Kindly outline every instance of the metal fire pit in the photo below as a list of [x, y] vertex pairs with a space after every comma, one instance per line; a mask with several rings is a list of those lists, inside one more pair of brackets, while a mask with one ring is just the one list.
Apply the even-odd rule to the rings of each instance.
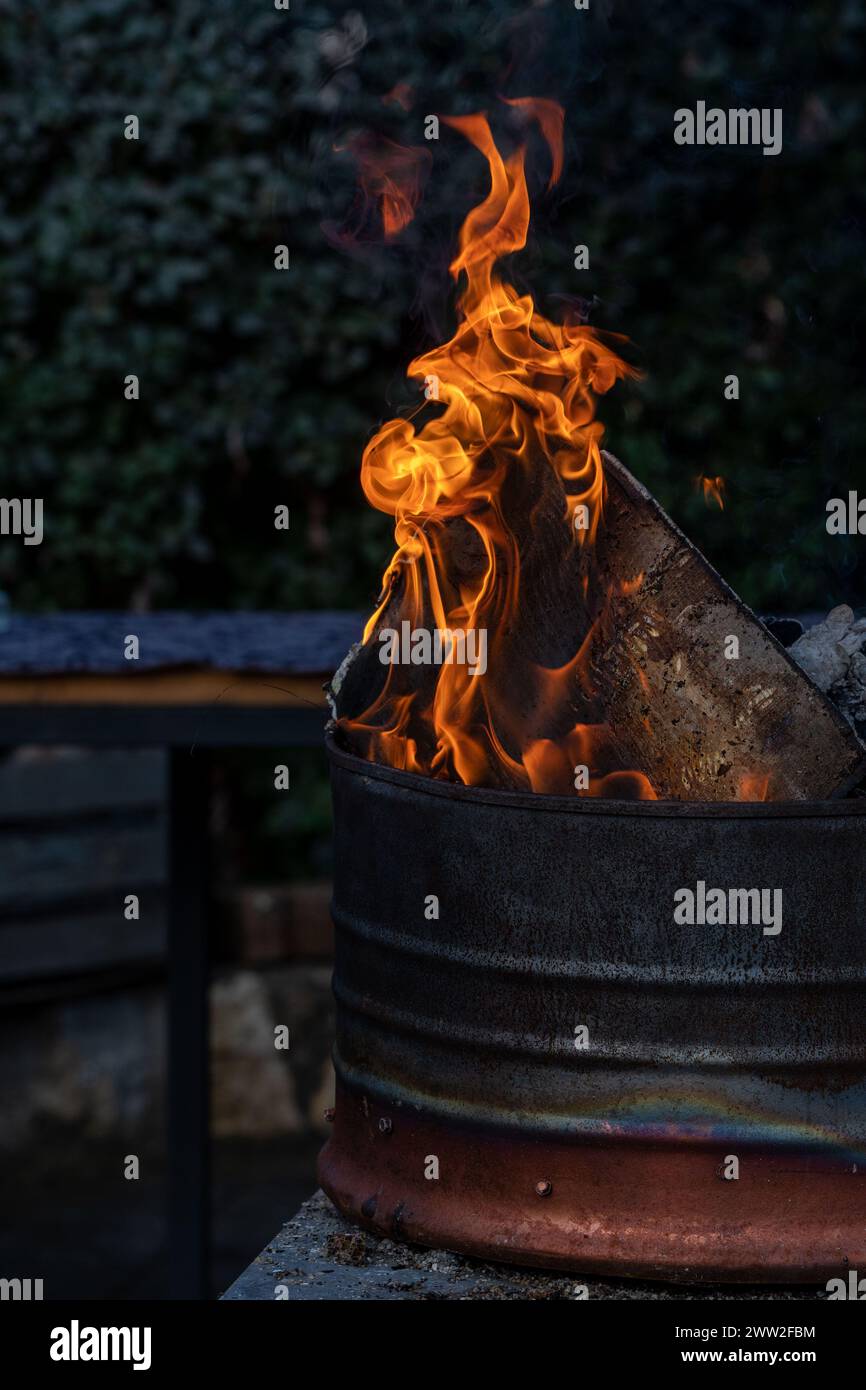
[[[340, 1210], [376, 1232], [489, 1258], [601, 1273], [688, 1280], [813, 1281], [866, 1263], [866, 802], [743, 804], [630, 803], [495, 792], [443, 784], [362, 761], [329, 743], [336, 825], [336, 1110], [333, 1133], [320, 1158], [321, 1183]], [[782, 932], [765, 936], [761, 925], [681, 926], [674, 924], [674, 892], [700, 881], [711, 887], [783, 889]]]

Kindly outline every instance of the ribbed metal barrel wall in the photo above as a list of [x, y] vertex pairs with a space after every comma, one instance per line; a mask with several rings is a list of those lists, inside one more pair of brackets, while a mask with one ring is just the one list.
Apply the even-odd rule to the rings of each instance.
[[[335, 890], [338, 1095], [334, 1131], [319, 1162], [322, 1183], [341, 1209], [373, 1228], [426, 1243], [500, 1258], [594, 1271], [676, 1278], [813, 1279], [866, 1263], [866, 803], [737, 804], [628, 803], [496, 793], [438, 783], [360, 761], [330, 744], [336, 841]], [[680, 925], [673, 920], [676, 892], [712, 888], [781, 890], [781, 931], [760, 923]]]

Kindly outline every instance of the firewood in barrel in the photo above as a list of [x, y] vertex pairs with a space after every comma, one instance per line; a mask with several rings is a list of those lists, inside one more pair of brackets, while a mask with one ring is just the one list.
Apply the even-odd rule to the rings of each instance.
[[608, 598], [599, 618], [589, 666], [622, 758], [643, 769], [662, 798], [716, 801], [744, 799], [798, 800], [842, 797], [864, 776], [866, 751], [844, 718], [695, 548], [641, 484], [612, 455], [604, 454], [607, 495], [595, 556], [602, 587]]
[[[529, 790], [532, 783], [522, 755], [535, 742], [569, 734], [590, 705], [569, 669], [588, 623], [579, 575], [582, 563], [568, 515], [569, 501], [561, 481], [546, 462], [513, 460], [508, 485], [494, 495], [495, 506], [480, 499], [470, 511], [418, 529], [417, 550], [406, 541], [400, 558], [391, 566], [379, 607], [361, 643], [342, 665], [331, 686], [332, 709], [350, 746], [367, 756], [408, 769], [480, 785]], [[413, 644], [429, 634], [434, 643], [439, 633], [452, 635], [457, 645], [465, 641], [470, 649], [436, 665], [421, 649], [416, 663]], [[574, 775], [564, 763], [563, 790], [570, 789]]]
[[[498, 262], [524, 246], [530, 216], [522, 147], [504, 159], [484, 115], [449, 121], [487, 158], [491, 191], [464, 221], [451, 271], [460, 284], [455, 335], [409, 365], [437, 411], [416, 430], [414, 420], [392, 419], [369, 442], [362, 463], [362, 486], [371, 505], [394, 516], [396, 550], [363, 642], [337, 674], [332, 695], [340, 736], [357, 753], [395, 767], [464, 784], [560, 794], [700, 800], [793, 799], [841, 795], [862, 776], [864, 750], [848, 726], [645, 491], [610, 455], [602, 456], [594, 401], [620, 378], [636, 374], [619, 353], [621, 342], [575, 321], [552, 321], [502, 276]], [[552, 143], [554, 178], [561, 163], [561, 111], [548, 101], [516, 103]]]

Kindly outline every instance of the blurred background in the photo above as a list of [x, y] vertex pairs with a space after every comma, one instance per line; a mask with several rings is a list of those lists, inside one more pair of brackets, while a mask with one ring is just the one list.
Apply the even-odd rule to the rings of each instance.
[[[424, 146], [424, 116], [501, 109], [499, 95], [548, 95], [565, 105], [566, 169], [550, 194], [543, 146], [535, 148], [531, 239], [508, 273], [552, 318], [571, 313], [631, 339], [628, 356], [645, 374], [599, 402], [608, 446], [637, 474], [748, 603], [765, 615], [863, 605], [863, 541], [826, 534], [826, 501], [866, 482], [860, 454], [866, 417], [862, 361], [866, 186], [866, 0], [734, 0], [637, 6], [605, 0], [463, 5], [295, 3], [288, 13], [263, 0], [67, 0], [63, 6], [0, 0], [0, 52], [8, 75], [0, 97], [0, 496], [44, 497], [47, 535], [39, 547], [0, 536], [0, 643], [11, 616], [64, 610], [369, 611], [390, 554], [390, 521], [367, 507], [358, 482], [361, 449], [379, 422], [418, 402], [406, 362], [450, 331], [453, 297], [446, 270], [463, 216], [487, 191], [481, 157], [443, 126], [415, 221], [391, 244], [357, 193], [357, 137]], [[144, 961], [76, 960], [69, 877], [92, 841], [94, 894], [127, 882], [163, 812], [156, 772], [143, 753], [113, 773], [101, 752], [6, 747], [0, 773], [0, 879], [0, 986], [0, 1174], [5, 1192], [0, 1274], [50, 1274], [51, 1296], [162, 1296], [165, 1289], [164, 987], [159, 943]], [[293, 754], [291, 797], [273, 797], [274, 752], [228, 751], [214, 761], [209, 788], [212, 883], [213, 1293], [225, 1287], [312, 1189], [329, 1093], [329, 802], [323, 753]], [[696, 104], [783, 108], [784, 151], [675, 146], [673, 111]], [[57, 926], [22, 973], [22, 923], [37, 916]], [[124, 1182], [118, 1150], [144, 1155], [139, 1183]], [[723, 510], [695, 485], [699, 476], [724, 478]], [[291, 1024], [293, 1047], [275, 1055], [273, 1022]], [[274, 506], [291, 508], [290, 538], [274, 533]], [[72, 810], [60, 824], [53, 802], [61, 778]], [[138, 372], [142, 398], [125, 401], [122, 380]], [[158, 854], [146, 870], [156, 892], [165, 878]], [[274, 246], [289, 247], [290, 269], [274, 271]], [[739, 375], [740, 400], [724, 399], [724, 378]], [[122, 138], [128, 114], [139, 116], [139, 140]], [[589, 246], [590, 268], [575, 270], [575, 245]], [[33, 809], [25, 834], [18, 823], [22, 797]]]

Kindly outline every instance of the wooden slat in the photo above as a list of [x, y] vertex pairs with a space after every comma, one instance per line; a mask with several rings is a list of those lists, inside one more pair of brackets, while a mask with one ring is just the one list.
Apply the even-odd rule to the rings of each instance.
[[151, 892], [140, 921], [125, 921], [120, 910], [72, 913], [31, 920], [0, 923], [0, 982], [7, 983], [85, 973], [124, 965], [155, 962], [164, 958], [166, 946], [166, 911], [161, 893]]
[[0, 726], [5, 744], [75, 744], [93, 747], [118, 747], [237, 748], [321, 747], [327, 708], [310, 704], [275, 706], [233, 705], [218, 701], [208, 704], [69, 704], [58, 702], [0, 705]]
[[[201, 669], [136, 673], [133, 668], [128, 675], [94, 675], [0, 676], [0, 704], [143, 705], [180, 706], [218, 704], [232, 706], [326, 706], [322, 685], [329, 672], [316, 677], [273, 674], [259, 676]], [[0, 719], [0, 741], [3, 737], [3, 727]]]
[[[593, 648], [592, 674], [625, 764], [645, 772], [661, 798], [708, 801], [759, 800], [765, 798], [776, 801], [830, 798], [846, 794], [866, 773], [866, 751], [845, 720], [620, 462], [604, 454], [608, 495], [596, 552], [602, 589], [612, 597]], [[727, 658], [725, 646], [733, 636], [739, 641], [739, 657]]]
[[46, 817], [76, 816], [161, 807], [167, 793], [167, 771], [165, 754], [157, 750], [118, 750], [45, 757], [26, 761], [13, 757], [0, 765], [0, 822], [19, 822]]
[[9, 832], [0, 836], [0, 914], [30, 913], [48, 909], [55, 910], [58, 903], [80, 901], [116, 894], [118, 924], [123, 925], [122, 905], [125, 894], [141, 892], [164, 882], [166, 873], [165, 837], [161, 824], [154, 824], [113, 829], [109, 832], [103, 827], [65, 832], [61, 830], [46, 832], [37, 830], [30, 834]]

